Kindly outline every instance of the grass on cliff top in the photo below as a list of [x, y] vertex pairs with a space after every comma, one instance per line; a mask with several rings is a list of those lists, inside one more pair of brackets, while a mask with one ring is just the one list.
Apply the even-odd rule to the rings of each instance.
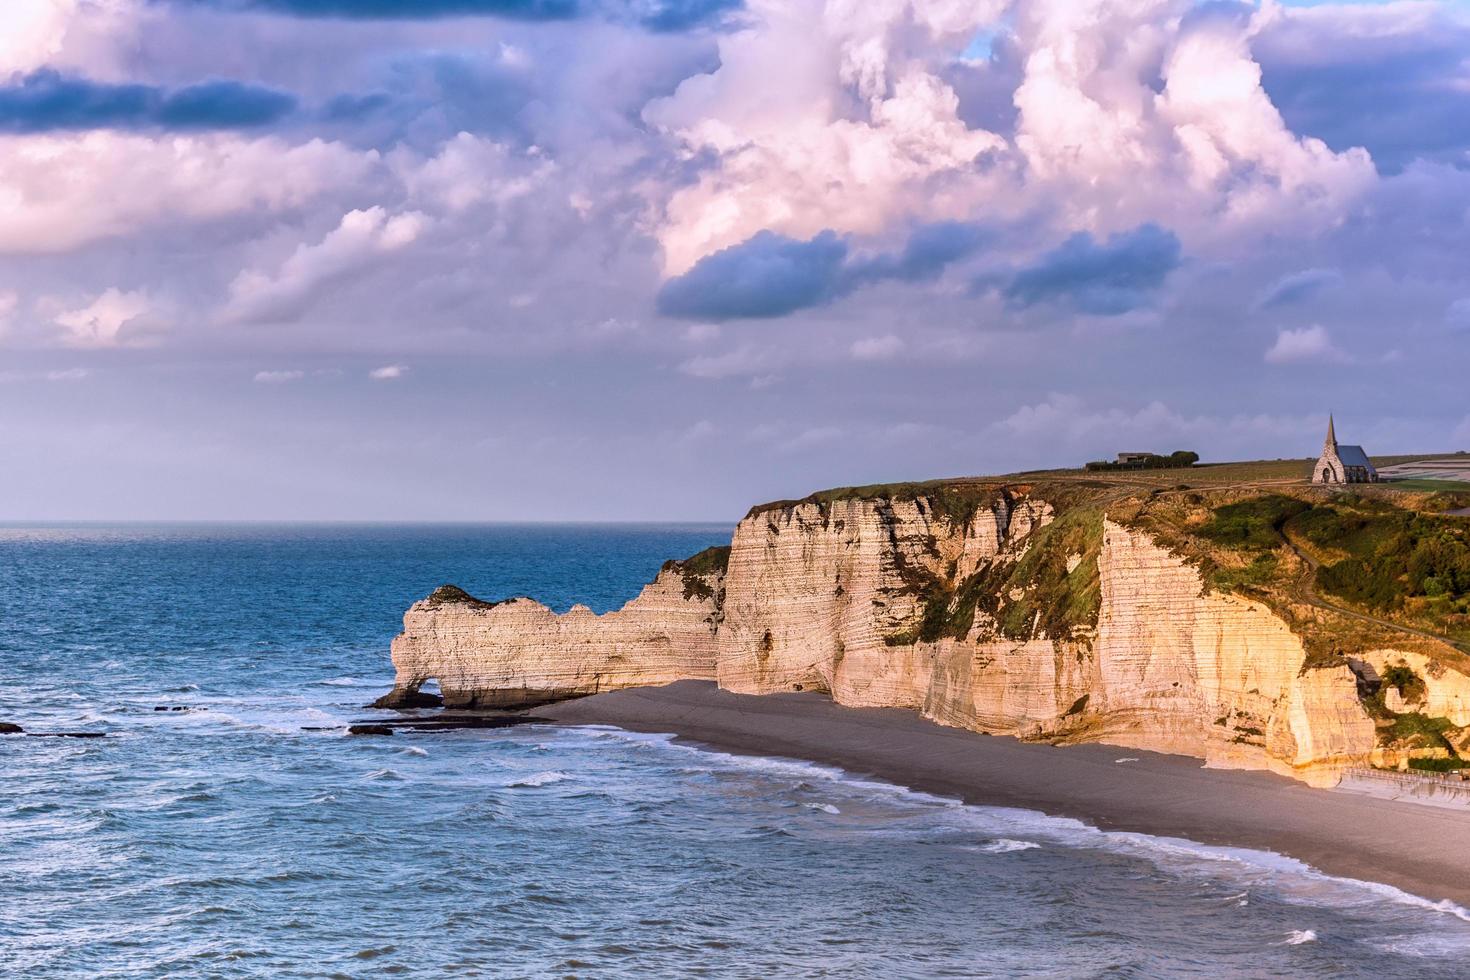
[[775, 501], [751, 507], [746, 519], [763, 514], [788, 510], [803, 504], [815, 504], [825, 519], [833, 503], [851, 500], [884, 500], [892, 502], [922, 501], [954, 526], [964, 526], [979, 510], [991, 507], [1001, 496], [1003, 485], [994, 480], [964, 478], [881, 484], [836, 488], [817, 492], [800, 499]]
[[434, 590], [424, 601], [432, 606], [451, 605], [462, 605], [474, 608], [487, 609], [494, 608], [503, 602], [481, 600], [471, 595], [461, 588], [451, 584], [446, 584]]
[[[1423, 508], [1423, 497], [1374, 486], [1337, 490], [1302, 485], [1297, 487], [1235, 488], [1150, 494], [1128, 521], [1152, 533], [1173, 551], [1197, 562], [1205, 579], [1213, 589], [1246, 594], [1268, 604], [1302, 636], [1315, 662], [1331, 663], [1333, 654], [1368, 649], [1372, 644], [1427, 642], [1394, 633], [1392, 626], [1367, 623], [1322, 608], [1318, 600], [1376, 617], [1387, 623], [1430, 632], [1464, 648], [1470, 643], [1470, 519]], [[1317, 566], [1315, 572], [1298, 554]]]

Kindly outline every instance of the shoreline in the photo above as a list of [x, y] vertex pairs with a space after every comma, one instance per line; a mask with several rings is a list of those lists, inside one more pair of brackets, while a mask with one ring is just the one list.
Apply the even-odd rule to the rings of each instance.
[[1102, 830], [1130, 832], [1282, 854], [1329, 875], [1389, 885], [1424, 899], [1470, 907], [1470, 813], [1310, 787], [1293, 779], [1259, 770], [1205, 769], [1200, 759], [1100, 744], [1054, 746], [941, 726], [902, 708], [842, 708], [820, 693], [740, 695], [719, 690], [713, 682], [685, 681], [663, 687], [627, 689], [544, 706], [533, 711], [538, 719], [566, 725], [604, 724], [644, 733], [668, 733], [687, 741], [742, 754], [798, 758], [971, 804], [1020, 808], [1083, 821]]

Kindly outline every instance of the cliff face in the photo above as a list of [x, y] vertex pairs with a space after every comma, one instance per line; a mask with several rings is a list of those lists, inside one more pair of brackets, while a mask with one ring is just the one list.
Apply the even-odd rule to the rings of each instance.
[[620, 609], [600, 616], [580, 604], [561, 616], [535, 600], [520, 598], [498, 603], [482, 603], [449, 586], [414, 604], [404, 616], [404, 630], [391, 644], [396, 674], [394, 690], [377, 703], [383, 707], [412, 706], [421, 686], [431, 678], [439, 682], [445, 707], [524, 707], [626, 687], [664, 684], [683, 679], [715, 679], [717, 603], [723, 571], [716, 567], [687, 574], [681, 563], [669, 563], [639, 596]]
[[[398, 694], [410, 695], [428, 677], [438, 678], [448, 704], [524, 705], [622, 687], [707, 677], [741, 693], [820, 689], [845, 705], [907, 707], [948, 726], [1062, 741], [1093, 740], [1200, 756], [1220, 766], [1267, 767], [1316, 782], [1331, 782], [1342, 765], [1365, 763], [1375, 748], [1375, 723], [1361, 697], [1359, 673], [1345, 660], [1315, 663], [1287, 624], [1261, 602], [1207, 591], [1198, 570], [1138, 529], [1107, 519], [1102, 507], [1055, 504], [1020, 488], [973, 489], [947, 497], [920, 494], [811, 500], [757, 509], [738, 525], [722, 568], [707, 560], [670, 565], [624, 609], [598, 617], [581, 607], [561, 616], [524, 598], [493, 606], [426, 600], [412, 607], [393, 649]], [[1428, 684], [1409, 693], [1459, 715], [1467, 713], [1470, 677], [1415, 661]], [[1404, 657], [1385, 650], [1376, 658], [1385, 666]]]

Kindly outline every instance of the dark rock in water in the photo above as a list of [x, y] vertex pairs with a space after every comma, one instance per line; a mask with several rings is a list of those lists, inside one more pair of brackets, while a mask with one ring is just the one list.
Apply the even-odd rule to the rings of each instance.
[[24, 730], [21, 726], [11, 723], [0, 723], [0, 734], [24, 734]]
[[405, 718], [386, 721], [364, 720], [350, 723], [352, 728], [365, 727], [374, 727], [421, 732], [445, 731], [463, 729], [497, 729], [529, 724], [546, 724], [546, 719], [530, 715], [505, 713], [486, 713], [447, 711], [435, 715]]
[[404, 709], [441, 707], [444, 703], [441, 695], [415, 690], [400, 690], [396, 688], [366, 707], [382, 709]]
[[34, 732], [24, 733], [32, 737], [86, 738], [102, 738], [107, 737], [107, 733], [103, 732]]
[[376, 724], [355, 724], [348, 727], [348, 735], [394, 735], [393, 729], [390, 725]]
[[176, 706], [160, 705], [153, 708], [154, 712], [183, 712], [193, 710], [187, 706]]

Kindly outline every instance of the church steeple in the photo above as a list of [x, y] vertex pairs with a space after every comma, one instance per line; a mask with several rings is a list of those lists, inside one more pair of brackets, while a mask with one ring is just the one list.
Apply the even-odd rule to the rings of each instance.
[[1330, 448], [1335, 450], [1337, 446], [1337, 442], [1335, 434], [1334, 420], [1332, 414], [1329, 414], [1329, 424], [1326, 437], [1324, 444], [1324, 448]]

